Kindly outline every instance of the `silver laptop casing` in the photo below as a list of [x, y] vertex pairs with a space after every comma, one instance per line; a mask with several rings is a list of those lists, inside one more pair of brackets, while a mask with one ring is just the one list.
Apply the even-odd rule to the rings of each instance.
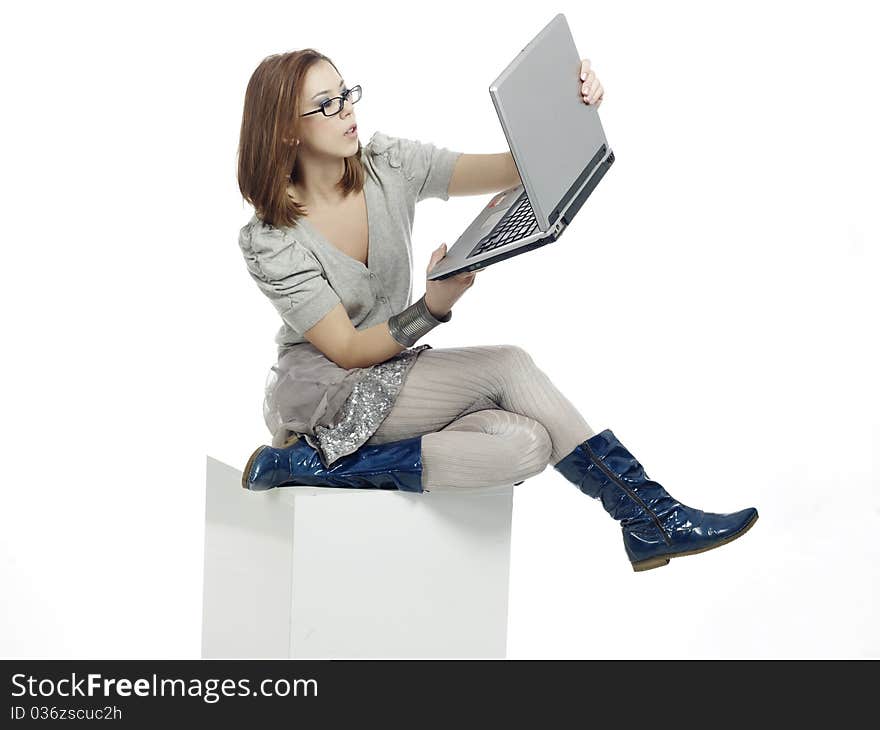
[[[559, 13], [545, 26], [492, 83], [489, 91], [522, 183], [494, 196], [426, 278], [432, 280], [443, 279], [458, 273], [478, 269], [558, 240], [585, 201], [614, 160], [595, 107], [584, 102], [580, 89], [579, 73], [581, 61], [564, 14]], [[538, 228], [533, 234], [475, 256], [468, 256], [480, 240], [489, 235], [524, 189], [538, 221]]]

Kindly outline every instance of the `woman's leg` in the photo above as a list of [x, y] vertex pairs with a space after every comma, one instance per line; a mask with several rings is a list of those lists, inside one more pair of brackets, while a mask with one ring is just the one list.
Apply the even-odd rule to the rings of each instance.
[[[472, 347], [433, 349], [422, 352], [411, 369], [394, 406], [368, 443], [383, 443], [422, 435], [423, 484], [427, 490], [493, 484], [512, 483], [541, 472], [548, 463], [556, 463], [594, 433], [580, 414], [522, 348], [510, 344]], [[464, 416], [478, 413], [483, 415], [465, 421]]]
[[521, 415], [498, 409], [485, 409], [459, 417], [440, 431], [423, 435], [422, 446], [422, 484], [427, 491], [464, 489], [486, 486], [507, 485], [522, 481], [543, 471], [547, 466], [551, 448], [550, 436], [539, 422]]

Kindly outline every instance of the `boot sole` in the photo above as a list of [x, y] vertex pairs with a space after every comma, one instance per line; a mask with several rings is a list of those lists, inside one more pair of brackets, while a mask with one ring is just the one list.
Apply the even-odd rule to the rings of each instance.
[[[248, 485], [249, 477], [253, 465], [259, 455], [266, 447], [265, 445], [261, 445], [253, 452], [249, 458], [242, 474], [241, 485], [244, 489], [251, 490]], [[298, 435], [291, 435], [283, 444], [281, 448], [285, 448], [288, 447], [300, 439]], [[261, 490], [253, 490], [256, 491], [263, 491]]]
[[670, 559], [680, 557], [702, 553], [722, 546], [729, 543], [745, 534], [756, 522], [759, 515], [756, 513], [754, 517], [738, 532], [731, 535], [716, 544], [697, 549], [659, 556], [636, 562], [631, 563], [634, 571], [639, 572], [665, 566], [669, 563]]

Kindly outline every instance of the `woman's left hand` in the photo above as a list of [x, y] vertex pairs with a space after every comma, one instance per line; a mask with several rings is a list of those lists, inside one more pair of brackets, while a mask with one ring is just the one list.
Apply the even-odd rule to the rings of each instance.
[[579, 78], [581, 82], [581, 92], [585, 103], [593, 105], [598, 109], [603, 99], [604, 89], [595, 74], [590, 68], [590, 59], [583, 59], [581, 62], [581, 72]]

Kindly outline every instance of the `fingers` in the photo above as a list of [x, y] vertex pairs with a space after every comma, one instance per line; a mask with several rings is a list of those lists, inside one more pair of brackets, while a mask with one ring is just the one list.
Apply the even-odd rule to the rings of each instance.
[[430, 273], [438, 261], [439, 262], [446, 254], [446, 243], [442, 243], [432, 254], [430, 258], [426, 273]]
[[581, 93], [585, 94], [589, 92], [592, 85], [596, 78], [592, 71], [587, 74], [586, 78], [582, 78], [581, 89]]
[[591, 68], [589, 59], [583, 59], [581, 67], [580, 79], [582, 82], [580, 90], [582, 94], [585, 103], [600, 103], [604, 94], [604, 90], [599, 80]]
[[604, 92], [604, 90], [599, 80], [591, 72], [586, 81], [581, 86], [581, 92], [586, 102], [589, 103], [600, 100]]
[[468, 287], [472, 285], [476, 275], [476, 271], [469, 272], [464, 272], [455, 276], [456, 280], [463, 284], [466, 284]]
[[585, 58], [581, 62], [581, 80], [585, 80], [590, 72], [590, 67], [591, 65], [590, 60]]

